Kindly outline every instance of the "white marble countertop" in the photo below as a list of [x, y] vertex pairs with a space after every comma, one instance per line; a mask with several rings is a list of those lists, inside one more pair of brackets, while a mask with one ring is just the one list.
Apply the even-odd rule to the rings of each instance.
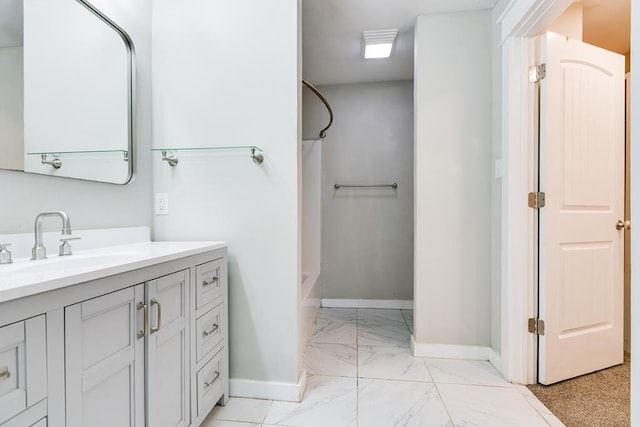
[[142, 242], [75, 251], [73, 255], [60, 257], [54, 254], [45, 260], [32, 261], [26, 258], [14, 260], [13, 264], [0, 265], [0, 303], [93, 280], [190, 256], [226, 247], [226, 242], [154, 242], [146, 241]]

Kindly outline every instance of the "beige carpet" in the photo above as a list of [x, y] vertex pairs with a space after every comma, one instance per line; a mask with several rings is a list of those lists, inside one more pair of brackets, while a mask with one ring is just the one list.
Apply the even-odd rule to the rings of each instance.
[[529, 388], [536, 396], [541, 401], [568, 427], [603, 427], [610, 426], [621, 427], [630, 426], [630, 356], [626, 352], [624, 364], [548, 386], [538, 385], [530, 385]]

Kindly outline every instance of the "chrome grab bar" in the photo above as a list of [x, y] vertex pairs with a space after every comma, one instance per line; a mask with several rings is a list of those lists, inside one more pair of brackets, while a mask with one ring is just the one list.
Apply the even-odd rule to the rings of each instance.
[[351, 185], [339, 184], [335, 184], [334, 187], [337, 190], [341, 188], [384, 188], [389, 187], [395, 189], [399, 188], [397, 183], [393, 183], [391, 184], [367, 185]]
[[307, 87], [311, 91], [321, 100], [327, 109], [329, 114], [329, 122], [319, 133], [319, 138], [322, 139], [326, 137], [326, 132], [331, 126], [333, 122], [333, 112], [328, 102], [315, 86], [303, 79], [302, 80], [303, 85]]

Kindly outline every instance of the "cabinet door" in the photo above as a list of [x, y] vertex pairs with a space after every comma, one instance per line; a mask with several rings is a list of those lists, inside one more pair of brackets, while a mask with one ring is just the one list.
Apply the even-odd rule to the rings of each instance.
[[147, 283], [147, 296], [149, 308], [148, 364], [148, 388], [147, 393], [149, 426], [158, 427], [169, 427], [186, 426], [190, 424], [189, 402], [188, 305], [187, 306], [188, 295], [189, 271], [184, 270]]
[[0, 328], [0, 424], [20, 413], [45, 398], [47, 393], [45, 315], [41, 315]]
[[66, 413], [68, 427], [109, 427], [144, 426], [144, 337], [138, 335], [138, 330], [143, 328], [143, 313], [144, 287], [139, 285], [66, 307], [65, 317]]
[[25, 335], [24, 322], [20, 322], [15, 324], [4, 327], [0, 329], [0, 424], [27, 408], [26, 378], [25, 371], [26, 364], [25, 355]]

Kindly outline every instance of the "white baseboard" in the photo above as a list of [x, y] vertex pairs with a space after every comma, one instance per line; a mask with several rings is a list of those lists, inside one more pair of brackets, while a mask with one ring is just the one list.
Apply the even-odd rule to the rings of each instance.
[[489, 348], [489, 361], [501, 374], [502, 372], [502, 366], [501, 355], [492, 348]]
[[344, 299], [322, 298], [322, 307], [329, 308], [357, 308], [380, 309], [413, 309], [413, 300], [391, 300], [369, 299]]
[[447, 344], [416, 343], [413, 334], [411, 337], [411, 346], [412, 352], [415, 357], [423, 357], [444, 358], [457, 359], [480, 360], [490, 360], [491, 352], [495, 353], [490, 347], [482, 346], [453, 345]]
[[288, 383], [261, 381], [238, 379], [230, 379], [230, 396], [235, 397], [251, 398], [295, 402], [300, 402], [304, 393], [306, 386], [306, 371], [303, 370], [299, 378], [297, 383]]

